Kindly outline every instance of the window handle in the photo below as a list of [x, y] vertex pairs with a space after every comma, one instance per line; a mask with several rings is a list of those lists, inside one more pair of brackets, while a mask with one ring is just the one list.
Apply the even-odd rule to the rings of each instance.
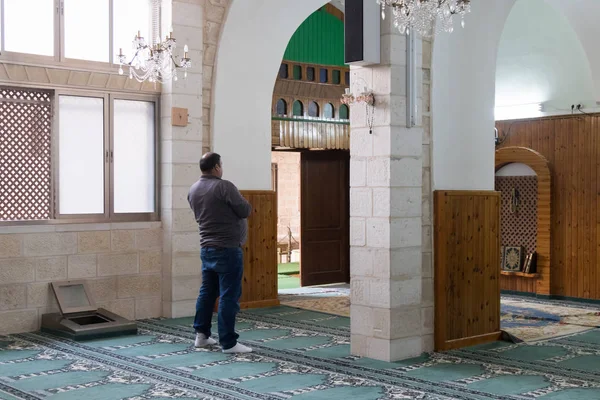
[[110, 154], [110, 162], [113, 163], [114, 159], [113, 155], [113, 151], [111, 149]]
[[109, 153], [107, 150], [105, 153], [105, 162], [108, 163], [109, 161]]

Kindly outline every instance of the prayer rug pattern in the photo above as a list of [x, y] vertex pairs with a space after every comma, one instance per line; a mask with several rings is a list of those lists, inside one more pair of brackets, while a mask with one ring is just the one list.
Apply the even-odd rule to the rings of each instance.
[[[532, 342], [565, 336], [585, 332], [595, 328], [600, 328], [600, 307], [594, 305], [560, 301], [541, 300], [510, 296], [502, 296], [501, 307], [501, 328], [518, 340], [526, 342]], [[280, 295], [282, 305], [309, 310], [313, 310], [341, 316], [350, 316], [350, 298], [345, 289], [328, 289], [328, 291], [307, 292], [299, 296]]]
[[0, 399], [125, 399], [134, 400], [157, 399], [266, 399], [270, 400], [299, 399], [369, 399], [376, 400], [409, 399], [439, 400], [454, 399], [600, 399], [600, 330], [532, 345], [499, 343], [440, 354], [427, 355], [405, 362], [389, 363], [350, 356], [349, 318], [286, 307], [242, 311], [238, 325], [242, 342], [254, 347], [255, 353], [243, 355], [225, 355], [216, 347], [209, 349], [193, 349], [192, 318], [150, 320], [140, 322], [140, 335], [84, 342], [74, 342], [40, 333], [23, 334], [0, 338]]

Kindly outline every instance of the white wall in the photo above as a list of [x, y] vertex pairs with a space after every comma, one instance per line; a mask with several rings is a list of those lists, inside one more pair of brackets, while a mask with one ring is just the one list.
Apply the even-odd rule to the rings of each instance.
[[[595, 107], [592, 74], [586, 54], [577, 34], [570, 24], [566, 16], [543, 0], [518, 0], [509, 15], [500, 42], [498, 53], [496, 77], [496, 95], [497, 119], [506, 119], [536, 117], [548, 114], [560, 114], [571, 113], [571, 104], [581, 104]], [[527, 107], [509, 107], [543, 102], [544, 108], [542, 113], [535, 110], [527, 111]]]
[[572, 28], [576, 32], [580, 42], [584, 49], [591, 67], [591, 71], [594, 84], [595, 100], [600, 101], [600, 51], [598, 51], [598, 37], [600, 37], [600, 25], [598, 22], [598, 16], [600, 16], [600, 1], [596, 0], [546, 0], [546, 2], [552, 6], [569, 20]]
[[494, 159], [495, 155], [494, 134], [494, 122], [496, 59], [499, 41], [507, 18], [515, 0], [479, 0], [472, 2], [472, 12], [467, 16], [465, 29], [457, 27], [452, 34], [442, 34], [437, 37], [434, 43], [432, 74], [433, 83], [432, 92], [433, 155], [432, 160], [433, 186], [435, 190], [494, 190]]
[[520, 163], [511, 163], [501, 168], [494, 174], [498, 177], [523, 176], [537, 176], [536, 172], [527, 165]]
[[278, 71], [286, 48], [293, 33], [310, 14], [328, 2], [327, 0], [233, 0], [225, 23], [217, 57], [213, 114], [213, 147], [224, 159], [224, 178], [233, 181], [241, 190], [269, 190], [271, 186], [271, 107], [273, 90]]

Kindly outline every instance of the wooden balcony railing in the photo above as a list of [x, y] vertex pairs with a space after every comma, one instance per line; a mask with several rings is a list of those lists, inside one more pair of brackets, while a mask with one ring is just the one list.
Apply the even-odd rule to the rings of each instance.
[[340, 149], [349, 150], [350, 146], [350, 124], [349, 120], [305, 118], [272, 117], [272, 144], [276, 146], [292, 148], [319, 149]]

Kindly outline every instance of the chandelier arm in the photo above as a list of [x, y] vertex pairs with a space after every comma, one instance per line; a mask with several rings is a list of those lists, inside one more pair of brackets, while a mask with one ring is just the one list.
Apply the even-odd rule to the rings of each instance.
[[127, 65], [131, 67], [134, 61], [138, 55], [140, 51], [145, 49], [149, 46], [145, 46], [137, 50], [136, 52], [129, 63], [124, 64]]
[[173, 55], [171, 53], [170, 57], [172, 61], [176, 68], [181, 68], [181, 65], [178, 64], [175, 59]]

